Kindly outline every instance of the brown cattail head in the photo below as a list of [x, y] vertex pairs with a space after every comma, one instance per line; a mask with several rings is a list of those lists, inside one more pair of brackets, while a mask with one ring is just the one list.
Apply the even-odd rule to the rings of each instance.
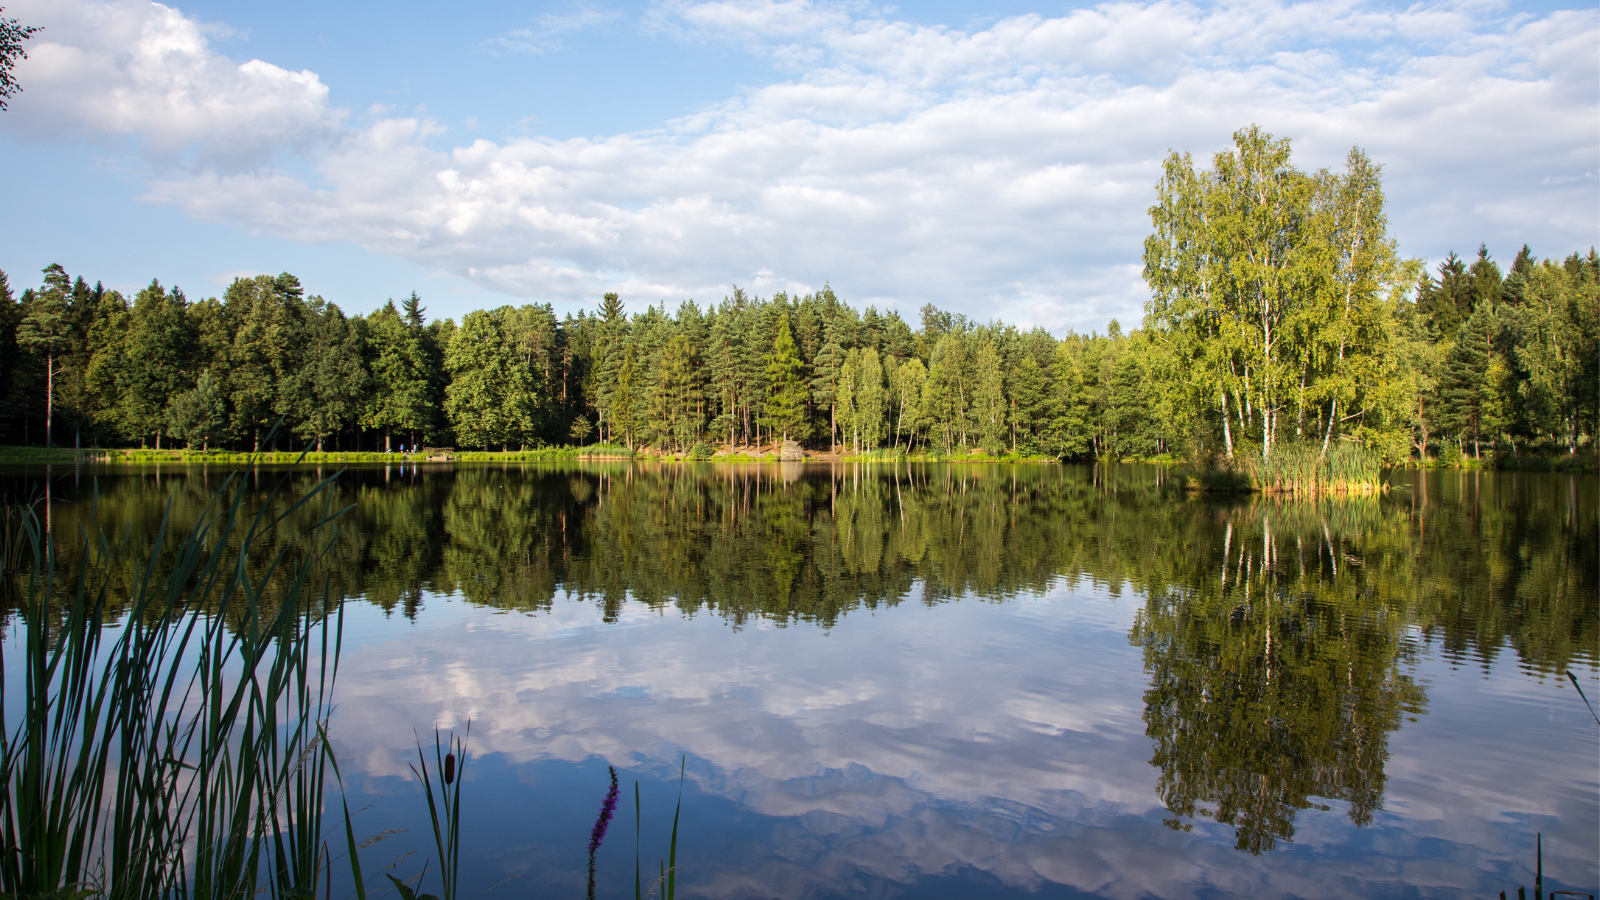
[[452, 752], [445, 756], [443, 778], [445, 786], [452, 784], [455, 776], [456, 758]]

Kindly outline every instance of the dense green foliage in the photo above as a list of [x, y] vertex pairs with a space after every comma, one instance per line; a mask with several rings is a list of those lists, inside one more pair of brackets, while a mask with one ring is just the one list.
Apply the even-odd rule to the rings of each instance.
[[692, 452], [697, 445], [753, 452], [793, 437], [818, 450], [1039, 454], [1058, 458], [1183, 456], [1223, 462], [1261, 484], [1299, 463], [1273, 463], [1276, 449], [1315, 448], [1314, 480], [1330, 478], [1329, 454], [1342, 443], [1378, 460], [1569, 454], [1595, 446], [1600, 319], [1600, 256], [1537, 261], [1525, 246], [1505, 275], [1483, 248], [1469, 267], [1452, 254], [1432, 277], [1398, 256], [1387, 230], [1378, 166], [1353, 150], [1343, 172], [1302, 173], [1291, 165], [1288, 144], [1250, 128], [1204, 172], [1174, 153], [1159, 184], [1143, 261], [1152, 294], [1143, 328], [1086, 336], [977, 323], [927, 305], [915, 329], [897, 314], [850, 308], [828, 288], [802, 296], [752, 297], [737, 289], [713, 307], [656, 305], [629, 316], [617, 294], [606, 294], [597, 315], [557, 316], [549, 305], [508, 306], [429, 323], [417, 295], [354, 318], [304, 291], [291, 274], [236, 280], [220, 298], [194, 302], [154, 281], [131, 300], [50, 266], [40, 287], [15, 296], [0, 273], [0, 443], [38, 444], [70, 431], [73, 444], [258, 448], [266, 426], [281, 418], [288, 425], [275, 449], [392, 450], [396, 444], [516, 450], [594, 440], [666, 452]]
[[1235, 135], [1235, 148], [1216, 154], [1210, 170], [1198, 171], [1187, 154], [1168, 158], [1151, 213], [1155, 229], [1145, 244], [1145, 276], [1153, 291], [1145, 326], [1158, 409], [1191, 446], [1230, 459], [1253, 456], [1270, 466], [1275, 448], [1284, 443], [1317, 444], [1324, 455], [1333, 441], [1344, 437], [1393, 461], [1411, 454], [1480, 457], [1486, 445], [1517, 453], [1530, 449], [1574, 453], [1595, 436], [1597, 360], [1600, 356], [1600, 257], [1571, 255], [1563, 264], [1536, 261], [1525, 246], [1505, 278], [1484, 247], [1470, 270], [1451, 253], [1434, 279], [1400, 258], [1388, 234], [1378, 167], [1359, 150], [1350, 151], [1344, 171], [1301, 172], [1291, 165], [1289, 144], [1252, 127]]

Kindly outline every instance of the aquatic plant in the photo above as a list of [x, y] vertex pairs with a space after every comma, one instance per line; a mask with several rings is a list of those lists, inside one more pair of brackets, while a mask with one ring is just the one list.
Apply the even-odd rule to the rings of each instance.
[[619, 798], [619, 790], [617, 774], [614, 766], [608, 766], [610, 785], [591, 835], [588, 847], [588, 872], [587, 897], [591, 900], [595, 897], [596, 868], [596, 855], [615, 812]]
[[636, 871], [635, 888], [636, 900], [642, 900], [646, 897], [659, 896], [661, 900], [675, 900], [675, 890], [677, 869], [676, 860], [676, 851], [682, 802], [682, 791], [687, 757], [680, 759], [680, 788], [671, 831], [668, 856], [658, 862], [658, 876], [647, 892], [642, 883], [639, 850], [642, 815], [639, 782], [635, 781], [636, 844]]
[[[131, 552], [127, 532], [118, 542], [80, 526], [78, 539], [86, 548], [67, 587], [57, 578], [56, 549], [32, 511], [7, 510], [7, 521], [19, 522], [30, 565], [21, 604], [20, 666], [26, 673], [20, 712], [8, 716], [0, 694], [0, 717], [18, 724], [0, 737], [0, 893], [21, 897], [247, 897], [263, 891], [273, 899], [314, 895], [329, 862], [321, 828], [326, 764], [331, 758], [321, 727], [329, 712], [342, 630], [342, 616], [324, 588], [319, 603], [310, 585], [320, 552], [293, 561], [281, 549], [257, 578], [244, 563], [257, 537], [321, 496], [323, 511], [311, 529], [323, 551], [331, 544], [337, 515], [322, 483], [283, 509], [245, 513], [243, 483], [230, 478], [188, 533], [177, 538], [168, 566], [158, 566], [159, 548], [144, 562], [122, 622], [108, 613], [108, 574]], [[278, 570], [290, 571], [279, 596], [267, 596]], [[164, 547], [170, 516], [164, 519], [153, 546]]]

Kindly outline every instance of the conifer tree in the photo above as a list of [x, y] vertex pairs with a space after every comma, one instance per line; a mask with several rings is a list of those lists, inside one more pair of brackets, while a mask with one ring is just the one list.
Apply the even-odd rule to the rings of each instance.
[[831, 321], [825, 328], [824, 342], [813, 361], [812, 400], [818, 410], [825, 412], [828, 422], [830, 452], [835, 452], [838, 440], [838, 424], [837, 407], [840, 373], [843, 364], [844, 352], [838, 340], [837, 328]]
[[798, 430], [803, 421], [807, 390], [801, 361], [792, 337], [787, 311], [779, 316], [776, 335], [766, 360], [765, 373], [766, 394], [761, 423], [779, 434], [784, 442], [793, 433], [800, 437]]
[[154, 280], [135, 297], [130, 313], [121, 378], [122, 421], [130, 436], [153, 435], [158, 450], [169, 423], [168, 403], [193, 386], [194, 335], [187, 319], [187, 300], [178, 288], [169, 292]]
[[44, 269], [44, 284], [42, 289], [34, 294], [17, 330], [17, 341], [20, 346], [42, 355], [45, 363], [45, 407], [46, 447], [52, 446], [52, 432], [54, 416], [55, 378], [60, 372], [57, 365], [58, 359], [70, 346], [71, 326], [69, 307], [70, 280], [61, 264], [51, 264]]
[[1492, 305], [1485, 304], [1471, 315], [1445, 360], [1441, 381], [1442, 425], [1458, 435], [1459, 440], [1472, 442], [1473, 458], [1481, 458], [1481, 440], [1498, 432], [1498, 386], [1490, 381], [1493, 343], [1500, 322]]

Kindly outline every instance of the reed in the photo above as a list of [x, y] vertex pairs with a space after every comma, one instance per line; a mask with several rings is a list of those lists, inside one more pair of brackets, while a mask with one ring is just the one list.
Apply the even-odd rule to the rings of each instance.
[[[85, 548], [73, 578], [59, 578], [54, 545], [31, 510], [6, 510], [6, 521], [19, 523], [26, 556], [19, 638], [0, 644], [0, 668], [9, 649], [26, 675], [20, 711], [8, 716], [0, 694], [0, 717], [18, 723], [0, 736], [0, 893], [14, 897], [199, 898], [316, 898], [320, 875], [332, 876], [321, 816], [329, 753], [322, 726], [330, 712], [343, 620], [325, 585], [318, 602], [311, 585], [318, 560], [335, 539], [337, 515], [324, 481], [294, 502], [274, 511], [271, 498], [252, 514], [244, 511], [244, 483], [230, 478], [188, 533], [177, 538], [168, 564], [153, 549], [140, 565], [126, 615], [118, 623], [107, 613], [109, 576], [132, 551], [127, 533], [119, 543], [79, 527]], [[287, 516], [320, 499], [323, 505], [312, 531], [313, 549], [296, 560], [279, 551], [255, 579], [246, 574], [253, 543]], [[166, 546], [170, 507], [152, 546]], [[269, 587], [279, 572], [289, 574], [274, 598]]]
[[1266, 459], [1248, 451], [1234, 459], [1212, 464], [1197, 471], [1184, 467], [1174, 473], [1176, 481], [1191, 489], [1224, 492], [1253, 492], [1300, 495], [1325, 494], [1375, 494], [1383, 491], [1381, 454], [1348, 442], [1334, 445], [1325, 451], [1316, 443], [1296, 444], [1279, 444]]

